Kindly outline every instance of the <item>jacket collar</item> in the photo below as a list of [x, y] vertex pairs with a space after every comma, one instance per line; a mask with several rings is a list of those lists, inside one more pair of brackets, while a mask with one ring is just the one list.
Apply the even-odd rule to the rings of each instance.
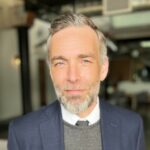
[[64, 134], [63, 123], [61, 113], [60, 105], [58, 101], [48, 107], [52, 107], [50, 108], [48, 108], [45, 112], [45, 118], [42, 119], [45, 119], [41, 122], [40, 127], [41, 138], [44, 150], [64, 150], [64, 139], [63, 132]]
[[120, 130], [119, 126], [120, 122], [119, 118], [117, 117], [117, 113], [114, 114], [114, 110], [113, 110], [111, 105], [108, 104], [102, 100], [100, 101], [101, 115], [101, 128], [102, 140], [102, 144], [103, 150], [119, 150], [121, 149], [120, 144]]
[[[43, 145], [43, 149], [46, 150], [54, 149], [55, 150], [64, 150], [64, 136], [63, 120], [62, 118], [60, 105], [58, 101], [48, 107], [48, 109], [46, 109], [44, 117], [43, 116], [42, 121], [40, 124], [40, 128], [41, 138]], [[113, 150], [119, 150], [121, 149], [119, 143], [120, 145], [120, 130], [119, 126], [120, 122], [118, 118], [117, 120], [116, 112], [115, 115], [113, 109], [112, 111], [112, 106], [111, 106], [102, 100], [100, 100], [101, 127], [102, 141], [102, 146], [103, 150], [108, 150], [112, 149]]]

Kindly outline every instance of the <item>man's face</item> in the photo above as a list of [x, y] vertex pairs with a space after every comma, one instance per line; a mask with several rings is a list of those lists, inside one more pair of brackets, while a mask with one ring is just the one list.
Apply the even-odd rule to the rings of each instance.
[[86, 111], [90, 106], [96, 99], [99, 91], [99, 87], [100, 81], [105, 78], [106, 74], [104, 76], [104, 67], [100, 63], [100, 53], [99, 49], [100, 45], [98, 38], [96, 34], [90, 27], [86, 26], [80, 27], [70, 27], [63, 29], [52, 36], [50, 45], [49, 49], [50, 51], [50, 55], [49, 57], [51, 65], [50, 71], [51, 75], [57, 95], [60, 101], [65, 107], [67, 109], [71, 112], [77, 114], [81, 112]]

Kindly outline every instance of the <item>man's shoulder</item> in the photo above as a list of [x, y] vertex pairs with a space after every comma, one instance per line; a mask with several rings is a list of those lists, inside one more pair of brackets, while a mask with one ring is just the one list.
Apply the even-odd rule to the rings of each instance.
[[53, 117], [54, 114], [58, 112], [59, 107], [59, 103], [60, 102], [56, 101], [52, 103], [39, 109], [39, 110], [32, 112], [29, 113], [23, 116], [17, 118], [10, 123], [14, 125], [13, 126], [17, 127], [17, 129], [21, 128], [20, 129], [25, 127], [26, 128], [32, 128], [37, 126], [42, 122], [48, 120], [48, 117], [50, 120], [52, 116]]
[[133, 124], [137, 123], [142, 122], [142, 118], [141, 117], [138, 113], [133, 111], [126, 108], [121, 107], [119, 106], [113, 105], [107, 102], [103, 101], [102, 104], [102, 108], [103, 106], [102, 110], [103, 108], [106, 114], [107, 113], [112, 117], [114, 117], [118, 119], [123, 122], [130, 122], [130, 124], [135, 123]]

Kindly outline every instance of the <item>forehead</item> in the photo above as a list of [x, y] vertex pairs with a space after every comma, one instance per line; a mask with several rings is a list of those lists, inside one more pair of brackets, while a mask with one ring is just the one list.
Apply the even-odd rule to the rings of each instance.
[[89, 50], [93, 51], [95, 49], [99, 49], [99, 42], [98, 37], [96, 33], [93, 29], [88, 26], [84, 25], [85, 26], [74, 26], [68, 27], [59, 31], [52, 36], [50, 41], [49, 50], [50, 55], [52, 55], [58, 53], [64, 54], [69, 51], [72, 53], [72, 51], [85, 51]]
[[51, 38], [54, 39], [60, 38], [59, 39], [64, 37], [65, 35], [66, 37], [72, 35], [73, 37], [78, 36], [84, 36], [84, 38], [86, 34], [89, 38], [92, 37], [98, 38], [98, 37], [95, 31], [90, 27], [86, 25], [81, 25], [83, 26], [70, 26], [63, 29], [62, 29], [54, 34], [53, 35]]

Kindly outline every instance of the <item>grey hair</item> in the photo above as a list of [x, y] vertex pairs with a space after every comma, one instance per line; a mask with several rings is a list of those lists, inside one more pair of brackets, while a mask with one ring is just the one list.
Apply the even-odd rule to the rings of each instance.
[[[52, 36], [59, 31], [65, 28], [72, 26], [82, 26], [86, 25], [93, 29], [96, 33], [98, 37], [101, 44], [100, 47], [101, 52], [99, 53], [101, 54], [100, 57], [100, 62], [102, 62], [103, 63], [105, 58], [107, 57], [107, 49], [106, 40], [104, 35], [93, 22], [92, 20], [84, 15], [80, 14], [68, 13], [67, 14], [63, 14], [59, 16], [51, 22], [51, 26], [49, 30], [50, 34], [49, 38], [48, 36], [47, 44], [47, 48], [49, 48], [50, 41]], [[48, 51], [48, 58], [49, 56], [49, 49]]]

